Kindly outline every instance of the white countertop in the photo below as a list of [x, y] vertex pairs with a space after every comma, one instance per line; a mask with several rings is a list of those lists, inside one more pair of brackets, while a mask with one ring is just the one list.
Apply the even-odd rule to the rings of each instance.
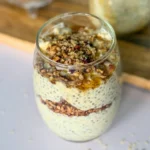
[[50, 131], [41, 118], [39, 114], [35, 104], [33, 91], [32, 80], [32, 55], [19, 50], [14, 49], [4, 45], [0, 44], [0, 150], [106, 150], [150, 150], [150, 92], [125, 84], [123, 87], [123, 96], [119, 111], [110, 129], [103, 135], [97, 139], [88, 142], [82, 143], [75, 143], [63, 140]]

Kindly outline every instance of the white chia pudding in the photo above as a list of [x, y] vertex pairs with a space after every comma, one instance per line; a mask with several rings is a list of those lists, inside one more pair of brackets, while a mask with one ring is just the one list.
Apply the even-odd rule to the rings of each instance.
[[[88, 65], [104, 56], [110, 49], [112, 42], [111, 36], [106, 32], [95, 32], [91, 29], [81, 27], [76, 29], [67, 28], [59, 29], [55, 28], [53, 32], [42, 37], [39, 44], [40, 48], [40, 52], [35, 53], [36, 59], [34, 62], [34, 85], [36, 98], [36, 102], [42, 117], [45, 122], [51, 130], [64, 139], [75, 141], [86, 141], [97, 137], [103, 133], [110, 126], [118, 108], [120, 100], [121, 89], [117, 73], [119, 62], [119, 57], [117, 49], [112, 50], [110, 55], [102, 62], [90, 65]], [[61, 68], [62, 64], [69, 66], [81, 66], [74, 68]]]

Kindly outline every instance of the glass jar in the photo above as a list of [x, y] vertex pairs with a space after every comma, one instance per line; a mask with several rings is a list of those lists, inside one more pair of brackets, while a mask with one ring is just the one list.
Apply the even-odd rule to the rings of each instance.
[[[66, 13], [51, 19], [42, 26], [37, 35], [35, 52], [34, 57], [34, 81], [35, 97], [38, 108], [43, 119], [50, 129], [59, 136], [67, 140], [76, 141], [85, 141], [93, 139], [101, 135], [109, 127], [113, 120], [119, 105], [121, 89], [120, 77], [121, 73], [120, 66], [120, 58], [115, 35], [113, 28], [106, 22], [101, 19], [89, 14], [81, 13]], [[88, 52], [90, 56], [94, 53], [94, 50], [100, 50], [100, 56], [91, 62], [89, 58], [84, 58], [82, 63], [77, 63], [80, 59], [79, 57], [85, 56], [82, 52], [83, 45], [86, 46], [85, 53]], [[67, 65], [72, 61], [76, 62], [72, 65]], [[78, 59], [72, 58], [73, 54], [78, 57]], [[56, 39], [56, 36], [59, 40], [59, 43]], [[91, 41], [87, 40], [89, 36]], [[60, 58], [62, 63], [59, 62]], [[89, 53], [90, 49], [92, 53]]]
[[24, 8], [28, 10], [33, 9], [39, 8], [44, 6], [51, 2], [53, 0], [6, 0], [10, 3], [15, 4]]
[[38, 14], [38, 9], [43, 7], [47, 5], [53, 1], [51, 0], [7, 0], [8, 2], [17, 6], [23, 8], [28, 12], [30, 18], [31, 17], [33, 19], [37, 18]]
[[107, 20], [114, 28], [117, 34], [121, 35], [126, 34], [137, 31], [141, 29], [149, 23], [150, 19], [150, 10], [149, 8], [150, 4], [150, 0], [108, 0], [89, 0], [89, 4], [90, 12], [91, 13], [97, 16]]

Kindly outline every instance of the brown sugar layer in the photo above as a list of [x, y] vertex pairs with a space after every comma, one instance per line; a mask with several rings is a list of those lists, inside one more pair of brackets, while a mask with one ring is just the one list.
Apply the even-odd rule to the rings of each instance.
[[78, 109], [67, 102], [68, 101], [63, 100], [59, 102], [54, 102], [50, 100], [42, 100], [42, 99], [41, 97], [41, 101], [45, 106], [46, 104], [48, 108], [54, 112], [57, 113], [63, 114], [69, 116], [87, 116], [92, 113], [96, 113], [100, 111], [102, 111], [108, 108], [112, 105], [112, 102], [103, 106], [99, 108], [95, 108], [91, 109], [85, 111]]

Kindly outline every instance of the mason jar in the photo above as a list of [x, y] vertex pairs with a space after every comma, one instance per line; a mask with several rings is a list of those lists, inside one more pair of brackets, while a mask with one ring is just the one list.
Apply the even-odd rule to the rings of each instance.
[[89, 0], [89, 4], [90, 12], [91, 13], [108, 21], [113, 27], [118, 35], [122, 35], [127, 34], [138, 31], [144, 27], [149, 23], [150, 19], [150, 10], [149, 8], [150, 4], [150, 0], [108, 0]]
[[51, 2], [53, 1], [51, 0], [7, 0], [8, 2], [16, 5], [24, 8], [27, 9], [27, 10], [40, 8], [47, 5]]
[[49, 20], [42, 26], [38, 32], [36, 40], [36, 45], [34, 57], [34, 86], [36, 103], [39, 111], [44, 121], [51, 130], [59, 136], [67, 140], [74, 141], [85, 141], [93, 139], [105, 132], [111, 124], [118, 109], [120, 99], [121, 89], [120, 76], [121, 78], [120, 61], [120, 56], [114, 31], [109, 23], [95, 16], [84, 13], [66, 13]]

